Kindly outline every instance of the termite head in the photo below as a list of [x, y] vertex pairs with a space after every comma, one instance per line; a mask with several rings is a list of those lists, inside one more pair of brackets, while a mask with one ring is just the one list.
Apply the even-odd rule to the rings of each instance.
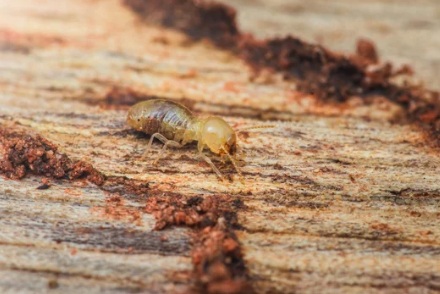
[[145, 105], [147, 105], [148, 101], [143, 101], [145, 102], [140, 102], [131, 107], [128, 112], [127, 116], [127, 120], [126, 120], [128, 125], [136, 130], [141, 131], [144, 129], [145, 120], [143, 117], [144, 109], [146, 108]]
[[213, 153], [221, 155], [234, 155], [236, 152], [236, 135], [234, 131], [228, 124], [228, 123], [219, 117], [209, 117], [204, 119], [200, 132], [200, 137], [199, 141], [204, 145], [208, 146], [208, 147]]

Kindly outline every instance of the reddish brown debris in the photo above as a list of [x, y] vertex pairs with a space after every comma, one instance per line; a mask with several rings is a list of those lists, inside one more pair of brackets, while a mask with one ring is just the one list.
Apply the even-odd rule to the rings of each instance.
[[374, 44], [370, 41], [362, 40], [358, 43], [357, 54], [353, 56], [346, 56], [335, 53], [321, 46], [307, 43], [297, 38], [290, 36], [282, 38], [263, 40], [258, 40], [251, 35], [241, 32], [236, 23], [236, 13], [234, 9], [218, 2], [198, 0], [122, 0], [125, 4], [136, 12], [143, 20], [179, 30], [185, 33], [194, 40], [205, 39], [212, 41], [217, 46], [230, 50], [242, 58], [257, 72], [263, 69], [273, 70], [283, 73], [286, 78], [296, 80], [298, 86], [301, 91], [314, 94], [324, 100], [343, 102], [354, 96], [367, 98], [372, 95], [381, 95], [389, 100], [398, 104], [405, 110], [408, 120], [422, 126], [440, 145], [440, 100], [438, 92], [432, 92], [417, 86], [413, 86], [406, 84], [398, 86], [393, 83], [395, 76], [412, 74], [412, 70], [407, 66], [400, 69], [394, 69], [390, 63], [378, 64], [378, 58]]
[[12, 179], [20, 179], [26, 176], [27, 173], [31, 173], [57, 179], [66, 178], [73, 179], [80, 179], [84, 178], [97, 185], [102, 185], [105, 180], [104, 176], [89, 164], [81, 161], [74, 162], [68, 158], [65, 154], [58, 152], [56, 145], [47, 140], [39, 135], [32, 135], [23, 130], [9, 128], [0, 126], [0, 147], [3, 155], [0, 161], [0, 172]]
[[82, 161], [78, 161], [73, 163], [68, 171], [70, 179], [74, 179], [85, 178], [92, 183], [93, 183], [99, 186], [105, 183], [105, 178], [103, 174], [98, 171], [89, 163], [87, 163]]
[[230, 209], [230, 197], [223, 195], [204, 197], [194, 196], [196, 197], [189, 197], [179, 194], [168, 194], [165, 196], [154, 196], [149, 198], [145, 211], [154, 215], [157, 220], [156, 229], [162, 229], [168, 226], [177, 225], [185, 225], [200, 228], [204, 228], [208, 226], [213, 226], [216, 224], [219, 217]]
[[56, 145], [37, 134], [33, 134], [26, 130], [13, 127], [0, 126], [0, 173], [5, 174], [8, 178], [15, 179], [23, 179], [28, 173], [45, 176], [42, 180], [42, 185], [37, 189], [48, 189], [51, 185], [50, 179], [61, 179], [65, 178], [70, 180], [85, 179], [99, 186], [103, 190], [107, 192], [129, 196], [146, 199], [149, 188], [149, 183], [138, 181], [125, 177], [115, 176], [107, 177], [97, 170], [89, 163], [82, 161], [73, 161], [66, 155], [59, 152]]
[[182, 31], [195, 40], [205, 39], [209, 39], [217, 45], [226, 48], [235, 46], [237, 41], [240, 36], [240, 33], [235, 22], [236, 14], [235, 10], [229, 6], [218, 3], [196, 0], [157, 0], [153, 1], [139, 0], [123, 0], [125, 4], [129, 6], [138, 13], [146, 17], [149, 22], [169, 27], [175, 28]]
[[42, 184], [41, 185], [37, 187], [37, 189], [42, 190], [49, 189], [51, 187], [51, 183], [49, 178], [42, 178], [42, 181], [41, 179]]
[[375, 44], [370, 40], [364, 39], [360, 39], [357, 41], [356, 52], [357, 56], [362, 58], [371, 63], [378, 63], [379, 61], [379, 57], [376, 48]]
[[112, 193], [116, 193], [123, 194], [128, 197], [133, 196], [139, 199], [145, 199], [147, 196], [150, 189], [148, 182], [144, 182], [132, 179], [122, 176], [108, 176], [106, 181], [101, 187], [102, 190]]
[[246, 270], [240, 245], [232, 227], [237, 226], [236, 214], [233, 209], [242, 205], [240, 200], [233, 200], [228, 196], [220, 195], [204, 197], [190, 197], [177, 194], [173, 195], [156, 196], [149, 198], [145, 211], [154, 215], [157, 221], [155, 229], [162, 229], [168, 226], [177, 225], [184, 225], [196, 228], [193, 241], [192, 259], [194, 266], [194, 276], [198, 289], [202, 293], [252, 293], [253, 290], [247, 280]]
[[223, 223], [224, 219], [220, 218], [216, 226], [212, 227], [207, 227], [197, 233], [194, 243], [192, 254], [192, 259], [194, 266], [194, 272], [198, 283], [202, 290], [201, 293], [252, 293], [253, 291], [245, 276], [246, 271], [239, 243], [234, 233]]
[[99, 214], [103, 217], [111, 219], [120, 220], [126, 220], [134, 223], [137, 225], [142, 225], [142, 220], [141, 211], [133, 207], [129, 207], [125, 205], [125, 201], [120, 195], [116, 194], [114, 195], [110, 195], [106, 198], [104, 207], [93, 207], [92, 211]]
[[342, 100], [347, 97], [353, 95], [361, 95], [365, 85], [365, 72], [362, 71], [361, 64], [354, 63], [347, 57], [330, 52], [321, 46], [308, 44], [294, 37], [289, 37], [277, 39], [272, 39], [260, 41], [250, 37], [245, 39], [240, 45], [240, 55], [254, 70], [258, 71], [263, 68], [268, 68], [277, 71], [282, 72], [287, 79], [293, 78], [297, 80], [298, 89], [305, 92], [312, 93], [324, 99], [331, 99]]

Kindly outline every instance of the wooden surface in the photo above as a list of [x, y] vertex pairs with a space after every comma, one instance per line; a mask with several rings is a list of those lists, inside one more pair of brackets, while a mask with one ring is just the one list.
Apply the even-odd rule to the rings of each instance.
[[[0, 123], [20, 127], [40, 134], [55, 144], [72, 159], [86, 161], [108, 176], [122, 176], [149, 183], [151, 190], [201, 196], [224, 194], [244, 200], [245, 207], [237, 211], [241, 229], [236, 231], [244, 253], [251, 283], [259, 293], [327, 292], [350, 293], [427, 293], [440, 291], [440, 159], [437, 150], [430, 149], [422, 132], [413, 126], [388, 123], [400, 108], [381, 101], [367, 107], [355, 99], [345, 105], [322, 105], [313, 97], [296, 92], [293, 85], [275, 77], [258, 82], [250, 82], [251, 72], [241, 61], [205, 42], [191, 43], [178, 33], [140, 23], [134, 15], [117, 1], [70, 0], [66, 1], [5, 1], [0, 2]], [[143, 212], [140, 219], [105, 213], [111, 194], [91, 184], [56, 179], [48, 190], [37, 190], [41, 177], [29, 176], [19, 182], [0, 177], [0, 293], [29, 293], [49, 291], [56, 293], [142, 292], [155, 293], [191, 291], [191, 236], [189, 227], [176, 227], [154, 232], [154, 217]], [[245, 182], [220, 183], [208, 166], [198, 161], [192, 148], [174, 150], [156, 167], [140, 158], [148, 140], [128, 132], [125, 123], [126, 109], [106, 107], [106, 94], [115, 87], [134, 90], [143, 94], [169, 97], [189, 104], [196, 113], [221, 115], [234, 126], [277, 125], [273, 129], [241, 135], [239, 142], [248, 155], [243, 171]], [[383, 56], [403, 60], [412, 64], [433, 88], [438, 87], [438, 43], [439, 22], [432, 15], [440, 11], [436, 0], [422, 2], [430, 9], [408, 1], [396, 12], [386, 21], [393, 32], [376, 40]], [[320, 37], [323, 23], [341, 16], [343, 23], [355, 13], [366, 18], [393, 4], [377, 1], [360, 6], [339, 0], [331, 10], [318, 9], [322, 3], [315, 1], [296, 12], [301, 18], [287, 18], [285, 10], [258, 3], [260, 9], [250, 7], [250, 1], [235, 1], [244, 30], [271, 35], [281, 23], [285, 30], [310, 40]], [[355, 31], [341, 31], [341, 48], [359, 36], [369, 35], [372, 29], [366, 22], [357, 22]], [[409, 11], [419, 11], [418, 18], [430, 23], [428, 27], [409, 31], [414, 38], [406, 38], [407, 29], [399, 24], [415, 21]], [[127, 211], [142, 211], [147, 199], [122, 193]], [[324, 36], [323, 43], [337, 48], [338, 39]], [[257, 22], [260, 11], [262, 17], [270, 18], [272, 26]], [[234, 173], [229, 165], [220, 167], [225, 174]], [[280, 5], [291, 1], [273, 1]]]
[[440, 58], [438, 51], [440, 44], [440, 37], [438, 33], [440, 26], [440, 3], [435, 0], [424, 0], [418, 1], [402, 0], [394, 1], [382, 0], [364, 1], [336, 0], [332, 1], [318, 0], [303, 1], [299, 0], [273, 0], [269, 1], [228, 0], [222, 1], [237, 8], [240, 27], [245, 31], [251, 32], [260, 37], [272, 37], [293, 34], [306, 41], [322, 44], [328, 48], [341, 52], [351, 54], [355, 51], [357, 39], [366, 38], [375, 42], [380, 56], [383, 61], [392, 61], [395, 65], [410, 64], [417, 73], [417, 80], [433, 90], [440, 90]]

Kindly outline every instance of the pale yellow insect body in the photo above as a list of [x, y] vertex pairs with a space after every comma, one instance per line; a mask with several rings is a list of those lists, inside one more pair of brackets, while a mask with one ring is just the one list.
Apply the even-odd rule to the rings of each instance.
[[147, 151], [148, 151], [155, 137], [165, 144], [155, 162], [156, 164], [168, 146], [181, 147], [193, 141], [198, 141], [197, 148], [200, 156], [207, 162], [221, 179], [222, 175], [212, 162], [203, 152], [206, 147], [212, 152], [221, 156], [225, 155], [230, 159], [238, 173], [241, 174], [236, 164], [235, 156], [237, 148], [237, 137], [235, 132], [226, 121], [221, 118], [216, 116], [202, 117], [195, 116], [189, 109], [178, 103], [163, 99], [153, 99], [137, 103], [129, 109], [127, 117], [127, 123], [133, 128], [151, 135]]

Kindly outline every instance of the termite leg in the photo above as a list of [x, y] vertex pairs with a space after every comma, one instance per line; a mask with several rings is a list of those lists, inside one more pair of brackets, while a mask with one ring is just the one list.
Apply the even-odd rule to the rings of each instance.
[[146, 149], [143, 154], [142, 157], [142, 159], [144, 159], [146, 158], [148, 154], [151, 149], [153, 141], [156, 138], [162, 142], [164, 144], [166, 144], [167, 141], [170, 141], [161, 134], [159, 133], [154, 133], [150, 138], [149, 142]]
[[244, 182], [244, 179], [242, 174], [240, 170], [237, 165], [236, 160], [224, 149], [223, 149], [225, 153], [230, 160], [238, 174], [240, 178], [240, 181], [243, 182]]
[[157, 157], [153, 163], [153, 165], [156, 165], [162, 156], [163, 154], [166, 150], [168, 146], [171, 146], [179, 148], [183, 147], [184, 146], [175, 141], [171, 140], [169, 140], [164, 137], [166, 141], [161, 150], [157, 156]]
[[222, 175], [215, 165], [213, 163], [210, 158], [206, 156], [206, 155], [201, 152], [203, 151], [199, 151], [199, 156], [209, 164], [212, 169], [217, 175], [221, 180], [225, 180], [224, 179]]

